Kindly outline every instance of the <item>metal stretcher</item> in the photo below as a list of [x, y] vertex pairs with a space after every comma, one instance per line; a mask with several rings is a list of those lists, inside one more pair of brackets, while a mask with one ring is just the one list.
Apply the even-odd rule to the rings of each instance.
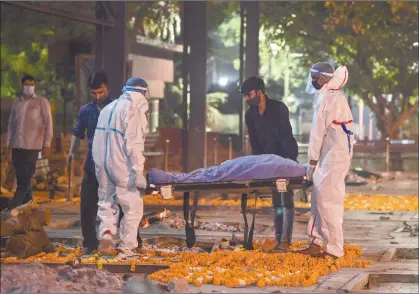
[[[306, 189], [312, 185], [312, 181], [307, 181], [304, 176], [296, 178], [288, 178], [231, 182], [195, 183], [179, 183], [151, 184], [146, 188], [146, 193], [159, 192], [164, 195], [164, 194], [176, 192], [183, 192], [183, 210], [185, 223], [186, 243], [189, 248], [193, 247], [196, 241], [194, 226], [194, 222], [197, 209], [199, 192], [213, 192], [241, 194], [241, 209], [244, 220], [244, 247], [249, 250], [253, 248], [253, 237], [255, 222], [256, 211], [253, 212], [253, 218], [250, 230], [249, 229], [247, 217], [247, 202], [249, 194], [254, 194], [256, 204], [258, 197], [263, 194], [272, 194], [273, 189], [279, 192], [284, 192], [293, 190]], [[189, 204], [190, 192], [194, 192], [192, 208]], [[190, 217], [191, 222], [188, 221]]]

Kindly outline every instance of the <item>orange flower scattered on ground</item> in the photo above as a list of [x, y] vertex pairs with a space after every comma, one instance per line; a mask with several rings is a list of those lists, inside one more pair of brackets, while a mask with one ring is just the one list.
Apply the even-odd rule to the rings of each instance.
[[[359, 246], [348, 246], [345, 246], [345, 256], [336, 260], [329, 258], [324, 259], [311, 257], [296, 253], [277, 253], [269, 254], [258, 251], [250, 251], [228, 252], [219, 251], [211, 254], [207, 253], [192, 253], [188, 252], [178, 253], [177, 257], [180, 261], [177, 263], [172, 263], [169, 269], [159, 271], [150, 275], [149, 278], [155, 280], [166, 283], [174, 279], [184, 279], [198, 287], [203, 284], [224, 285], [228, 287], [237, 287], [247, 285], [255, 285], [259, 287], [274, 286], [285, 286], [294, 287], [301, 286], [306, 287], [317, 283], [320, 277], [326, 275], [330, 272], [335, 272], [338, 268], [349, 267], [353, 267], [362, 268], [371, 265], [373, 261], [363, 260], [356, 260], [361, 254], [361, 250]], [[306, 242], [295, 242], [292, 248], [299, 248]]]
[[[345, 210], [363, 210], [386, 211], [418, 211], [418, 196], [396, 196], [374, 195], [347, 195], [344, 202]], [[144, 197], [144, 203], [147, 205], [183, 205], [183, 199], [165, 200], [159, 195], [149, 195]], [[221, 199], [201, 198], [198, 203], [202, 205], [225, 206], [240, 206], [241, 204], [240, 199]], [[271, 207], [272, 205], [271, 199], [259, 199], [256, 206], [258, 208], [265, 207]], [[309, 208], [311, 203], [300, 202], [295, 202], [295, 207], [302, 208]], [[253, 198], [248, 200], [248, 207], [255, 208], [255, 203]], [[190, 202], [192, 205], [192, 200]]]
[[[59, 245], [54, 253], [41, 253], [25, 259], [19, 259], [15, 257], [9, 257], [2, 259], [4, 264], [17, 263], [40, 262], [74, 263], [79, 262], [84, 263], [97, 264], [98, 269], [102, 269], [104, 264], [109, 263], [125, 264], [130, 265], [130, 270], [135, 272], [135, 266], [143, 264], [168, 264], [171, 268], [153, 273], [148, 278], [166, 283], [174, 279], [183, 279], [198, 287], [204, 284], [223, 285], [230, 287], [241, 287], [251, 285], [255, 285], [259, 287], [274, 286], [286, 286], [290, 287], [309, 286], [317, 283], [319, 278], [331, 272], [335, 272], [341, 268], [351, 267], [360, 268], [368, 267], [373, 262], [368, 260], [357, 260], [362, 253], [359, 246], [345, 245], [345, 256], [336, 260], [316, 258], [296, 253], [262, 253], [261, 248], [261, 241], [255, 241], [253, 251], [247, 251], [239, 247], [237, 251], [219, 251], [215, 253], [173, 252], [168, 252], [157, 250], [141, 250], [141, 255], [139, 259], [122, 261], [114, 258], [106, 259], [99, 254], [95, 254], [88, 258], [79, 259], [83, 251], [80, 247], [72, 249]], [[303, 248], [308, 245], [305, 240], [291, 244], [294, 250]]]

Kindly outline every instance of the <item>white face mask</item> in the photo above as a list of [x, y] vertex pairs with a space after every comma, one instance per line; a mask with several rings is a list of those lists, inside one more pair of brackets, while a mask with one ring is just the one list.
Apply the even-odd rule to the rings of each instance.
[[23, 89], [23, 95], [27, 96], [31, 96], [35, 93], [34, 92], [35, 87], [33, 86], [24, 86]]

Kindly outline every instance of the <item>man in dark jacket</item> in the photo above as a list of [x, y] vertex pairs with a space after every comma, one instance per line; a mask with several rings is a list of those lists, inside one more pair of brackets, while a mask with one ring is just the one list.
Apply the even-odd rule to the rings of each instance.
[[[296, 161], [298, 154], [298, 146], [292, 132], [292, 128], [289, 119], [289, 112], [287, 107], [283, 102], [275, 100], [269, 99], [265, 93], [265, 85], [262, 79], [254, 76], [247, 79], [243, 84], [241, 88], [241, 92], [250, 107], [245, 115], [245, 119], [252, 148], [252, 155], [265, 154], [273, 154]], [[294, 214], [294, 208], [293, 191], [283, 193], [273, 190], [272, 200], [274, 212], [275, 237], [277, 242], [276, 250], [287, 251], [291, 243]]]
[[92, 145], [95, 132], [100, 111], [113, 100], [108, 96], [108, 80], [105, 72], [99, 71], [90, 76], [88, 82], [89, 87], [93, 99], [87, 104], [81, 107], [78, 116], [77, 122], [73, 130], [73, 134], [67, 160], [69, 166], [80, 144], [80, 140], [84, 140], [87, 134], [88, 146], [88, 151], [84, 168], [84, 174], [81, 187], [81, 201], [80, 205], [81, 225], [83, 240], [83, 244], [86, 254], [90, 254], [98, 248], [98, 242], [96, 230], [96, 220], [98, 208], [98, 183], [95, 172], [95, 166], [92, 155]]

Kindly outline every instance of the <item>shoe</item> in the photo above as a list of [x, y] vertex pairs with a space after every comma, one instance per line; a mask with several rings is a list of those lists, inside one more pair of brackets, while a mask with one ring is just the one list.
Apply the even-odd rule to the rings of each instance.
[[321, 254], [316, 257], [321, 258], [333, 258], [331, 259], [336, 260], [340, 257], [338, 257], [326, 252], [322, 252]]
[[110, 255], [112, 254], [113, 244], [113, 239], [111, 233], [107, 231], [107, 232], [104, 233], [103, 236], [100, 241], [98, 251], [103, 254], [106, 255]]
[[267, 253], [269, 252], [278, 246], [278, 241], [277, 243], [276, 239], [270, 238], [268, 238], [263, 241], [262, 246], [261, 248], [263, 252]]
[[140, 255], [135, 250], [134, 248], [133, 250], [127, 249], [118, 249], [118, 253], [116, 257], [117, 259], [122, 260], [133, 259], [137, 259]]
[[290, 246], [288, 242], [289, 241], [282, 241], [281, 243], [271, 250], [271, 252], [284, 252], [284, 253], [292, 251]]
[[317, 257], [321, 255], [322, 254], [322, 250], [321, 247], [315, 244], [310, 244], [308, 248], [301, 250], [295, 252], [298, 253], [306, 255], [309, 255], [313, 257]]
[[276, 245], [276, 246], [267, 252], [272, 253], [285, 253], [290, 252], [292, 251], [290, 246], [288, 242], [286, 241], [282, 241], [282, 242]]
[[95, 253], [95, 251], [99, 250], [98, 249], [97, 247], [95, 248], [87, 246], [86, 245], [83, 249], [84, 256], [85, 255], [91, 255]]

